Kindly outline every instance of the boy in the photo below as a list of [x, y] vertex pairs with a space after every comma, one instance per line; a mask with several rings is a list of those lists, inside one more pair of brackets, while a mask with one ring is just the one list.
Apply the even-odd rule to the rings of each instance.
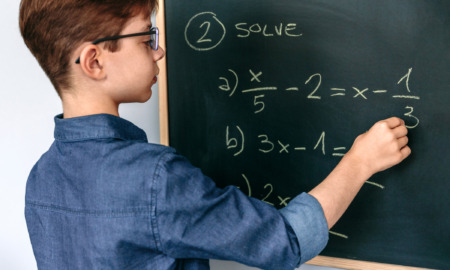
[[300, 194], [280, 211], [256, 199], [247, 197], [234, 187], [218, 190], [213, 182], [171, 148], [149, 144], [143, 131], [131, 123], [119, 117], [118, 105], [127, 102], [146, 102], [151, 96], [151, 86], [157, 81], [158, 69], [156, 62], [164, 57], [164, 50], [158, 47], [158, 30], [150, 25], [150, 13], [157, 8], [156, 0], [111, 1], [101, 0], [22, 0], [20, 11], [20, 29], [25, 42], [51, 80], [63, 102], [63, 114], [55, 117], [55, 141], [32, 169], [27, 184], [25, 215], [34, 253], [39, 269], [209, 269], [208, 258], [231, 260], [266, 269], [292, 269], [314, 257], [323, 249], [328, 239], [328, 231], [341, 216], [366, 180], [373, 174], [399, 163], [410, 154], [406, 129], [403, 120], [391, 118], [377, 123], [367, 132], [356, 139], [351, 149], [326, 179], [309, 193]]

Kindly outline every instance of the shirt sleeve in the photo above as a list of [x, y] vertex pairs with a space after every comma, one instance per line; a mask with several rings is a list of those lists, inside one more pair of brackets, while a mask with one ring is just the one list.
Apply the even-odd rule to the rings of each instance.
[[[162, 253], [174, 258], [187, 258], [233, 260], [244, 264], [265, 269], [292, 269], [316, 255], [323, 244], [323, 240], [328, 233], [326, 228], [324, 233], [320, 217], [323, 213], [318, 203], [313, 197], [304, 194], [297, 197], [283, 210], [279, 211], [264, 202], [247, 196], [234, 187], [228, 187], [224, 189], [217, 188], [212, 180], [205, 176], [200, 169], [194, 167], [183, 157], [174, 153], [169, 153], [161, 161], [156, 171], [153, 179], [152, 200], [152, 228], [158, 247]], [[318, 238], [321, 243], [314, 243]], [[310, 236], [317, 233], [321, 236]]]
[[301, 259], [300, 264], [302, 264], [317, 256], [325, 247], [329, 239], [328, 224], [326, 220], [320, 203], [312, 196], [306, 193], [303, 193], [291, 200], [286, 207], [280, 210], [281, 213], [292, 227], [298, 239], [300, 246]]

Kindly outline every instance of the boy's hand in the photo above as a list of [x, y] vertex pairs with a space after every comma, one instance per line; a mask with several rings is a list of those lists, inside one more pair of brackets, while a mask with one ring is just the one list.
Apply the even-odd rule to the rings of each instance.
[[398, 164], [408, 156], [411, 152], [410, 148], [407, 146], [408, 140], [406, 136], [408, 132], [402, 119], [395, 117], [380, 121], [373, 125], [370, 130], [356, 138], [352, 147], [349, 152], [345, 155], [341, 161], [322, 183], [308, 193], [315, 197], [322, 206], [329, 229], [333, 226], [346, 210], [366, 180], [376, 173]]
[[356, 138], [352, 147], [346, 156], [350, 159], [354, 160], [358, 165], [363, 167], [369, 175], [385, 170], [399, 163], [411, 154], [411, 149], [407, 146], [408, 140], [407, 136], [408, 131], [403, 120], [399, 118], [394, 117], [378, 122], [369, 129], [366, 133], [362, 134]]

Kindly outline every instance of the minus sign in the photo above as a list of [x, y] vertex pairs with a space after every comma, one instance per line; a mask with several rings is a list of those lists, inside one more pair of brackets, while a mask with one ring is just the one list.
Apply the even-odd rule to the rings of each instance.
[[386, 90], [374, 90], [373, 93], [385, 93], [388, 91]]
[[290, 87], [292, 88], [287, 88], [286, 91], [299, 91], [299, 88], [297, 87]]
[[306, 150], [306, 147], [297, 147], [293, 149], [300, 151]]

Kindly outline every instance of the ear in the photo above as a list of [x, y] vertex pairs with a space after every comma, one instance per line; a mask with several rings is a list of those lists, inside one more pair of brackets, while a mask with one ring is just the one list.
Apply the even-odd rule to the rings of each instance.
[[104, 78], [106, 74], [103, 65], [103, 61], [102, 50], [96, 45], [90, 44], [83, 49], [80, 55], [80, 62], [79, 64], [84, 73], [89, 77], [96, 80], [100, 80]]

